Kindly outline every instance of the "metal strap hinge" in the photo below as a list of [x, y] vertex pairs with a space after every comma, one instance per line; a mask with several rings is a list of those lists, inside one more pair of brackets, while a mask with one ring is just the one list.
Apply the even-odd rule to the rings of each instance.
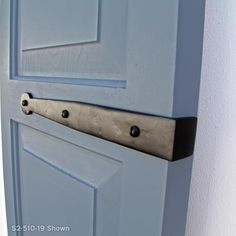
[[189, 156], [193, 153], [196, 129], [197, 117], [169, 118], [161, 117], [124, 111], [97, 106], [74, 102], [52, 100], [40, 99], [34, 99], [28, 92], [21, 95], [21, 107], [23, 112], [28, 115], [34, 113], [79, 131], [117, 143], [156, 156], [171, 161], [175, 161]]

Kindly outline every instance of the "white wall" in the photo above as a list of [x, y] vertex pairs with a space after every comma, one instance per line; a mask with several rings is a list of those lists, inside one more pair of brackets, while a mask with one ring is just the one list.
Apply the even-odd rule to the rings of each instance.
[[[196, 146], [189, 206], [188, 219], [186, 231], [186, 236], [236, 236], [236, 0], [207, 0], [206, 14], [202, 78], [200, 95], [199, 112], [199, 122]], [[3, 200], [2, 163], [0, 157], [0, 236], [6, 236], [6, 232], [4, 208]]]
[[236, 236], [236, 0], [206, 0], [206, 10], [203, 63], [199, 110], [199, 122], [191, 187], [186, 236]]

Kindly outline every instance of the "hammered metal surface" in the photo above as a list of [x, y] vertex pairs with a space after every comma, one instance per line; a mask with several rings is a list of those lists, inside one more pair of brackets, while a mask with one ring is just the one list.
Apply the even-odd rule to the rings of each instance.
[[[193, 139], [195, 136], [195, 118], [185, 118], [175, 119], [139, 114], [91, 105], [80, 103], [40, 99], [33, 99], [29, 94], [24, 93], [21, 98], [21, 104], [25, 100], [29, 103], [25, 106], [21, 105], [23, 113], [27, 114], [36, 113], [42, 116], [59, 123], [79, 131], [108, 140], [158, 157], [171, 161], [186, 157], [192, 154], [193, 150], [193, 145], [187, 145], [193, 143]], [[130, 129], [134, 126], [138, 127], [140, 131], [139, 137], [133, 137], [130, 133]], [[183, 138], [180, 134], [187, 121], [188, 126], [185, 130], [189, 135], [187, 140]], [[63, 117], [61, 112], [68, 111], [68, 117]], [[176, 134], [176, 129], [178, 122], [182, 126], [178, 125], [178, 137]], [[174, 150], [178, 150], [177, 157]], [[175, 140], [177, 136], [179, 140]], [[184, 148], [188, 146], [188, 150]]]

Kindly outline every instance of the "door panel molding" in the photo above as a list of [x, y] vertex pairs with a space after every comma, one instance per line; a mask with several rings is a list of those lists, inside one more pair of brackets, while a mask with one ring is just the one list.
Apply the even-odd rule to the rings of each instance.
[[[54, 184], [61, 184], [61, 191], [69, 182], [62, 184], [63, 181], [71, 179], [75, 184], [70, 191], [61, 192], [63, 200], [57, 201], [64, 204], [68, 194], [68, 198], [72, 192], [75, 195], [78, 190], [80, 194], [74, 204], [80, 203], [77, 201], [82, 197], [81, 190], [84, 194], [85, 206], [79, 205], [77, 207], [87, 206], [90, 210], [85, 212], [91, 214], [84, 217], [80, 216], [73, 225], [69, 224], [70, 231], [71, 235], [79, 232], [89, 236], [98, 235], [98, 236], [107, 235], [118, 235], [120, 205], [119, 205], [121, 190], [121, 171], [122, 163], [112, 158], [105, 157], [84, 149], [74, 146], [76, 150], [72, 151], [73, 145], [66, 146], [65, 142], [61, 141], [60, 149], [54, 147], [52, 143], [57, 143], [58, 139], [54, 137], [13, 121], [12, 122], [12, 131], [15, 138], [13, 150], [18, 154], [14, 155], [13, 165], [14, 185], [14, 194], [16, 214], [16, 225], [42, 225], [44, 226], [56, 224], [53, 219], [60, 217], [62, 221], [65, 216], [60, 216], [61, 208], [67, 205], [58, 206], [58, 210], [57, 217], [53, 217], [53, 211], [46, 217], [42, 217], [42, 209], [50, 207], [56, 199], [62, 197], [50, 195], [44, 200], [40, 198], [45, 197], [47, 184], [53, 192]], [[77, 168], [77, 174], [70, 170], [66, 171], [66, 166], [62, 167], [58, 159], [62, 158], [67, 159], [68, 168]], [[70, 214], [83, 213], [84, 210], [73, 211], [71, 207]], [[82, 229], [77, 228], [78, 224], [77, 220], [81, 223]], [[45, 149], [40, 149], [39, 143], [42, 143]], [[32, 215], [34, 210], [38, 212], [36, 217]], [[47, 176], [40, 175], [46, 170]], [[30, 234], [25, 231], [21, 236]], [[90, 175], [92, 167], [94, 176]], [[43, 233], [35, 231], [36, 235]], [[49, 157], [54, 158], [54, 161], [48, 159]], [[64, 210], [62, 214], [66, 214], [67, 210]], [[43, 181], [44, 178], [48, 179], [49, 181]], [[38, 198], [37, 204], [33, 203]], [[67, 204], [73, 204], [73, 202], [67, 202]], [[72, 217], [76, 220], [76, 214]], [[80, 159], [78, 155], [82, 155]], [[61, 179], [59, 182], [57, 178]]]
[[[17, 8], [19, 24], [15, 27], [18, 33], [17, 37], [18, 45], [18, 75], [25, 77], [30, 75], [31, 79], [45, 77], [47, 81], [55, 81], [56, 78], [64, 78], [66, 83], [68, 79], [79, 79], [79, 81], [91, 83], [91, 80], [98, 80], [96, 84], [98, 87], [103, 80], [114, 81], [114, 87], [117, 81], [126, 81], [126, 62], [127, 26], [127, 10], [128, 0], [123, 0], [118, 2], [114, 0], [101, 2], [97, 0], [93, 0], [99, 12], [96, 17], [100, 19], [96, 22], [97, 39], [90, 42], [76, 42], [65, 45], [54, 44], [40, 48], [24, 49], [24, 41], [29, 40], [38, 42], [29, 42], [29, 44], [41, 44], [40, 40], [44, 41], [50, 34], [52, 38], [61, 38], [57, 34], [50, 31], [45, 35], [40, 31], [48, 30], [49, 26], [40, 27], [46, 23], [47, 17], [51, 16], [47, 6], [45, 19], [41, 19], [39, 15], [40, 7], [36, 6], [42, 1], [35, 0], [26, 7], [27, 0], [18, 0], [18, 4], [15, 3], [15, 7]], [[66, 31], [77, 32], [78, 37], [85, 32], [89, 31], [86, 25], [88, 21], [85, 19], [79, 19], [76, 21], [72, 21], [70, 25], [67, 21]], [[61, 34], [63, 26], [66, 22], [60, 23], [53, 19], [57, 27], [50, 27], [56, 30]], [[67, 5], [81, 5], [83, 8], [90, 4], [85, 1], [86, 4], [77, 1]], [[66, 1], [60, 0], [58, 7], [63, 7]], [[64, 32], [67, 39], [71, 32]], [[50, 0], [47, 4], [52, 5], [55, 0]], [[76, 12], [75, 16], [81, 18], [80, 14]], [[37, 8], [37, 13], [34, 15], [34, 8]], [[24, 19], [29, 17], [36, 19], [34, 20]], [[25, 14], [24, 8], [27, 8], [27, 14]], [[34, 35], [35, 38], [31, 39], [31, 34]], [[26, 15], [22, 20], [22, 14]], [[30, 35], [26, 38], [24, 34]], [[81, 14], [85, 14], [83, 9]], [[69, 68], [67, 62], [70, 61]], [[32, 13], [29, 12], [32, 7]], [[48, 66], [49, 64], [54, 66]]]
[[15, 221], [15, 225], [22, 225], [22, 211], [21, 192], [20, 178], [19, 157], [19, 140], [18, 125], [15, 121], [11, 120], [10, 122], [10, 126], [11, 140], [12, 141], [11, 146], [11, 157], [12, 171], [13, 191], [13, 195], [14, 201], [13, 203], [14, 207]]
[[[21, 49], [22, 51], [39, 49], [40, 48], [56, 47], [64, 45], [92, 43], [98, 41], [99, 9], [99, 0], [92, 0], [88, 1], [84, 0], [76, 1], [78, 0], [49, 0], [45, 2], [36, 0], [18, 0], [19, 4], [19, 13], [21, 33]], [[65, 13], [70, 12], [70, 15]]]
[[[72, 177], [77, 180], [85, 183], [85, 184], [94, 188], [99, 188], [99, 186], [109, 180], [109, 178], [119, 172], [122, 166], [122, 162], [114, 159], [107, 156], [101, 155], [90, 150], [87, 150], [82, 147], [69, 143], [61, 139], [31, 128], [26, 126], [21, 126], [21, 132], [23, 149], [36, 157], [44, 162], [49, 164], [55, 168], [56, 168], [64, 173], [68, 174]], [[40, 142], [44, 148], [44, 149], [37, 147]], [[91, 174], [90, 172], [92, 168], [93, 172]], [[59, 142], [59, 147], [56, 147]]]

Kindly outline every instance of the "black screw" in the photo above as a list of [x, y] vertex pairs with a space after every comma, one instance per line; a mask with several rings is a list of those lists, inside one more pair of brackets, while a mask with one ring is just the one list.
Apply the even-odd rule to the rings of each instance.
[[23, 107], [28, 106], [28, 101], [26, 100], [22, 100], [22, 105]]
[[63, 118], [68, 118], [69, 117], [69, 113], [68, 110], [63, 110], [61, 115], [62, 115]]
[[133, 137], [138, 137], [140, 134], [140, 130], [138, 126], [132, 126], [130, 129], [130, 135]]

